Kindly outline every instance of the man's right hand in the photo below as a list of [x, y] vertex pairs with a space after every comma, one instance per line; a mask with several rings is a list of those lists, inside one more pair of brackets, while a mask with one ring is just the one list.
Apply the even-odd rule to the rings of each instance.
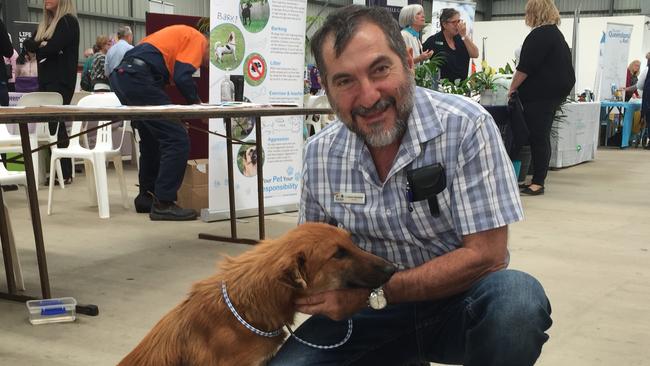
[[296, 299], [295, 305], [298, 312], [311, 315], [318, 314], [324, 315], [333, 320], [338, 321], [349, 318], [362, 309], [367, 307], [367, 301], [371, 291], [370, 289], [343, 289], [341, 290], [335, 290], [318, 293]]

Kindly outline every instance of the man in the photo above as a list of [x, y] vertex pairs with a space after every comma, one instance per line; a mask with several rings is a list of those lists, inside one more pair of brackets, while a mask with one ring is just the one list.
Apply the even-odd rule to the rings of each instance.
[[[338, 225], [350, 231], [358, 246], [397, 264], [401, 269], [380, 289], [357, 288], [320, 293], [296, 300], [297, 311], [314, 315], [297, 329], [296, 335], [306, 341], [323, 346], [333, 345], [345, 337], [348, 317], [353, 319], [353, 333], [346, 343], [335, 349], [316, 349], [289, 339], [269, 365], [401, 365], [433, 362], [472, 365], [533, 365], [548, 337], [545, 332], [551, 324], [549, 303], [540, 284], [531, 275], [508, 269], [507, 225], [522, 219], [522, 209], [515, 176], [495, 123], [484, 109], [463, 97], [443, 94], [414, 86], [412, 52], [408, 52], [396, 22], [386, 10], [374, 7], [348, 6], [331, 14], [313, 38], [311, 46], [330, 102], [342, 123], [331, 124], [306, 145], [301, 203], [300, 221], [320, 221]], [[447, 182], [446, 188], [431, 198], [438, 203], [438, 215], [432, 214], [427, 200], [408, 202], [407, 195], [422, 188], [407, 184], [407, 171], [442, 163]], [[337, 253], [331, 260], [346, 260], [344, 254]]]
[[[174, 25], [162, 29], [146, 37], [136, 46], [125, 54], [122, 61], [110, 76], [111, 87], [124, 105], [162, 105], [171, 104], [170, 97], [164, 92], [164, 86], [172, 81], [190, 104], [201, 104], [192, 75], [201, 65], [207, 65], [209, 58], [209, 46], [207, 36], [191, 27], [183, 25]], [[185, 129], [179, 122], [167, 120], [145, 120], [134, 123], [140, 134], [140, 146], [139, 195], [134, 199], [136, 211], [140, 213], [149, 212], [151, 220], [192, 220], [196, 218], [196, 211], [189, 209], [183, 209], [176, 205], [177, 191], [181, 185], [189, 153], [189, 139]]]
[[126, 52], [133, 48], [132, 44], [133, 42], [133, 34], [131, 28], [128, 26], [119, 26], [117, 33], [117, 37], [118, 41], [111, 47], [106, 54], [105, 59], [105, 74], [108, 79], [111, 73], [119, 64], [122, 60]]
[[434, 54], [442, 54], [445, 58], [445, 62], [441, 67], [441, 78], [453, 81], [458, 79], [463, 80], [467, 78], [469, 67], [469, 59], [478, 57], [479, 53], [478, 48], [467, 33], [466, 24], [460, 18], [460, 13], [456, 10], [452, 8], [446, 8], [442, 10], [439, 20], [440, 22], [441, 31], [428, 38], [422, 46], [425, 51], [433, 50]]

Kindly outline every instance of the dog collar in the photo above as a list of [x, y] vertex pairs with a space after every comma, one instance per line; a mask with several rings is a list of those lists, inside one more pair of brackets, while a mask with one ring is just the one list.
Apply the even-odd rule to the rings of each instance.
[[244, 320], [238, 313], [234, 307], [228, 295], [225, 281], [222, 281], [222, 294], [227, 306], [231, 312], [236, 318], [239, 322], [252, 332], [260, 336], [272, 338], [270, 337], [276, 337], [281, 335], [282, 328], [269, 332], [263, 331], [256, 328]]
[[[234, 307], [228, 295], [225, 281], [222, 281], [222, 294], [227, 306], [231, 312], [241, 324], [254, 333], [261, 336], [268, 337], [275, 337], [281, 334], [281, 328], [271, 332], [266, 332], [258, 329], [246, 322], [238, 313]], [[346, 343], [352, 335], [353, 325], [352, 319], [348, 319], [348, 329], [345, 338], [338, 343], [331, 345], [317, 345], [304, 340], [295, 335], [291, 328], [285, 324], [285, 326], [293, 338], [299, 342], [310, 347], [320, 349], [331, 349], [336, 348]]]

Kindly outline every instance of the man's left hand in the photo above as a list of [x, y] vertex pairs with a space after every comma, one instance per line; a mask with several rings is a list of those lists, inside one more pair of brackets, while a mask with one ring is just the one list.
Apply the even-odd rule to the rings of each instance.
[[333, 320], [338, 321], [350, 318], [351, 316], [367, 306], [367, 300], [371, 291], [370, 289], [345, 289], [343, 290], [335, 290], [319, 293], [304, 297], [298, 298], [295, 303], [297, 312], [313, 315], [318, 314], [324, 315]]

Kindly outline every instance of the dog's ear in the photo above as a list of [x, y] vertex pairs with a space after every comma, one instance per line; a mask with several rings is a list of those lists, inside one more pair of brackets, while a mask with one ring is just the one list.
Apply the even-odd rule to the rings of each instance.
[[303, 289], [307, 288], [306, 263], [306, 258], [304, 253], [300, 252], [296, 256], [294, 261], [285, 270], [280, 280], [281, 283], [289, 287], [296, 289]]

